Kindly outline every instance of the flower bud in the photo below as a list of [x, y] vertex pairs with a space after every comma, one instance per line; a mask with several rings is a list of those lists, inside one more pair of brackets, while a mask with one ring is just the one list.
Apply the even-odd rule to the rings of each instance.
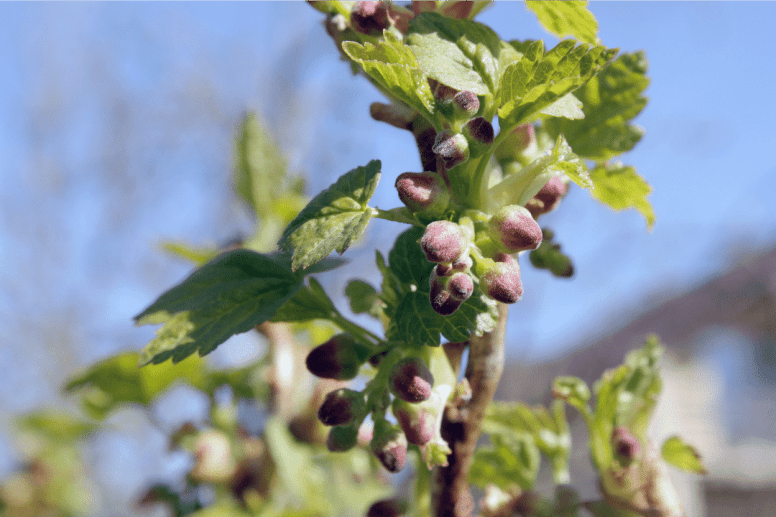
[[428, 261], [436, 263], [449, 263], [453, 262], [463, 255], [468, 248], [468, 243], [460, 226], [455, 223], [444, 220], [431, 222], [426, 228], [420, 242], [422, 248]]
[[381, 463], [389, 472], [396, 473], [402, 470], [406, 461], [408, 443], [405, 435], [401, 430], [384, 420], [376, 422], [373, 438], [370, 443], [370, 447], [372, 451]]
[[493, 126], [488, 120], [483, 117], [475, 117], [468, 121], [463, 127], [462, 132], [465, 136], [469, 144], [470, 154], [473, 157], [479, 156], [485, 151], [486, 147], [493, 143], [495, 136]]
[[459, 91], [433, 79], [429, 78], [428, 81], [438, 108], [443, 115], [450, 116], [453, 112], [454, 98]]
[[314, 348], [307, 356], [306, 365], [309, 371], [318, 377], [341, 380], [349, 380], [355, 378], [361, 366], [370, 356], [370, 348], [356, 342], [351, 335], [342, 333], [333, 337], [328, 341]]
[[400, 517], [408, 511], [408, 506], [406, 502], [398, 499], [385, 499], [374, 503], [370, 506], [365, 517]]
[[503, 303], [510, 304], [515, 303], [522, 298], [523, 290], [519, 267], [514, 258], [510, 257], [513, 260], [502, 262], [495, 262], [489, 267], [485, 271], [480, 277], [480, 285], [485, 294], [498, 301]]
[[318, 419], [325, 425], [331, 426], [348, 425], [362, 418], [365, 412], [365, 405], [363, 397], [361, 393], [346, 388], [341, 388], [328, 393], [318, 411]]
[[473, 294], [474, 285], [471, 276], [466, 273], [460, 272], [455, 272], [450, 278], [447, 284], [447, 288], [450, 292], [453, 298], [461, 302], [465, 301]]
[[519, 251], [537, 249], [541, 243], [543, 238], [541, 229], [529, 212], [526, 208], [518, 205], [509, 205], [504, 207], [491, 217], [488, 224], [489, 233], [492, 240], [503, 250], [509, 253], [515, 253]]
[[327, 437], [326, 444], [328, 450], [332, 452], [345, 452], [356, 446], [358, 435], [358, 426], [351, 425], [349, 426], [336, 426], [331, 428]]
[[518, 126], [508, 134], [496, 149], [494, 155], [499, 162], [508, 162], [518, 160], [521, 154], [530, 147], [536, 145], [535, 131], [533, 125], [529, 124], [523, 124]]
[[416, 403], [429, 399], [434, 382], [434, 378], [428, 367], [422, 359], [417, 357], [407, 357], [400, 360], [395, 364], [390, 373], [390, 386], [392, 391], [398, 398], [407, 402]]
[[628, 429], [622, 426], [618, 426], [613, 429], [612, 436], [612, 445], [616, 456], [620, 459], [627, 463], [632, 461], [637, 458], [641, 451], [641, 445], [637, 437], [632, 434]]
[[445, 167], [448, 170], [468, 160], [469, 156], [469, 145], [465, 136], [460, 133], [455, 134], [448, 130], [443, 130], [437, 134], [432, 150], [438, 157], [442, 159]]
[[560, 177], [555, 176], [550, 179], [534, 197], [526, 203], [526, 207], [531, 213], [534, 218], [535, 218], [556, 208], [560, 201], [567, 191], [567, 186]]
[[381, 34], [383, 29], [389, 28], [390, 23], [388, 12], [388, 7], [384, 2], [378, 1], [356, 1], [353, 6], [350, 17], [351, 27], [356, 31], [365, 34], [369, 34], [374, 33]]
[[408, 443], [420, 446], [424, 445], [429, 442], [434, 438], [435, 430], [435, 416], [430, 409], [423, 404], [410, 404], [397, 398], [393, 400], [392, 411], [405, 435]]
[[435, 312], [444, 316], [448, 316], [452, 314], [459, 308], [463, 301], [455, 298], [452, 293], [447, 287], [450, 278], [438, 275], [437, 271], [441, 265], [441, 270], [446, 271], [449, 275], [453, 269], [445, 264], [438, 264], [432, 271], [430, 278], [430, 290], [429, 295], [430, 303]]
[[480, 108], [479, 100], [476, 94], [470, 91], [465, 90], [457, 93], [453, 98], [453, 103], [456, 110], [463, 115], [469, 117], [476, 115]]
[[412, 173], [408, 172], [399, 175], [395, 184], [400, 199], [411, 211], [429, 215], [442, 215], [448, 206], [450, 201], [450, 193], [442, 177], [433, 172]]

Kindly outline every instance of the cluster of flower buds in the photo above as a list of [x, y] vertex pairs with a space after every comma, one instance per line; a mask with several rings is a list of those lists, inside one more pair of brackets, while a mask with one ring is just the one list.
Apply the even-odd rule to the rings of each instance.
[[527, 202], [525, 207], [531, 214], [535, 218], [556, 208], [567, 191], [568, 187], [560, 177], [555, 176], [550, 179], [534, 197]]
[[542, 269], [548, 269], [554, 276], [568, 278], [572, 276], [574, 271], [573, 265], [569, 257], [562, 253], [560, 245], [552, 241], [554, 234], [549, 230], [545, 229], [543, 232], [543, 241], [541, 245], [530, 253], [530, 260], [533, 266]]
[[473, 294], [474, 288], [473, 280], [468, 272], [456, 270], [466, 266], [467, 262], [457, 261], [452, 265], [437, 264], [432, 271], [430, 278], [430, 300], [432, 308], [438, 313], [445, 316], [452, 314]]
[[322, 378], [341, 380], [350, 380], [356, 377], [361, 366], [368, 360], [372, 353], [372, 349], [358, 342], [350, 335], [342, 333], [335, 336], [312, 350], [306, 358], [306, 365], [309, 371], [315, 375]]

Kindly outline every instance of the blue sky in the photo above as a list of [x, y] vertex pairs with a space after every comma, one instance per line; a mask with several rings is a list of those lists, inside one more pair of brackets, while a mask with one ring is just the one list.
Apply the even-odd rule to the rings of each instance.
[[[313, 195], [348, 170], [378, 157], [383, 163], [383, 180], [373, 201], [382, 209], [399, 205], [392, 183], [398, 173], [420, 169], [408, 134], [369, 119], [368, 104], [382, 99], [363, 78], [352, 76], [319, 25], [323, 15], [301, 3], [4, 3], [0, 4], [0, 231], [0, 362], [6, 388], [0, 391], [0, 406], [13, 413], [50, 401], [68, 372], [119, 350], [141, 348], [153, 329], [134, 329], [130, 318], [189, 272], [190, 268], [153, 248], [163, 239], [179, 238], [196, 244], [222, 242], [250, 228], [250, 220], [231, 196], [229, 178], [232, 134], [244, 110], [257, 110], [277, 136], [294, 169], [308, 174], [308, 193]], [[739, 255], [770, 248], [776, 239], [773, 137], [775, 69], [771, 38], [776, 2], [592, 2], [603, 44], [627, 51], [645, 50], [650, 63], [649, 103], [636, 122], [647, 131], [643, 141], [622, 160], [633, 165], [652, 185], [657, 224], [650, 234], [636, 212], [615, 213], [593, 202], [585, 191], [573, 189], [561, 209], [545, 218], [576, 265], [576, 278], [561, 281], [523, 265], [524, 298], [511, 312], [508, 351], [514, 357], [546, 358], [608, 331], [611, 325], [721, 270]], [[544, 38], [554, 44], [520, 2], [500, 2], [479, 17], [505, 39]], [[372, 248], [387, 251], [399, 224], [377, 221], [363, 243], [347, 252], [362, 278], [376, 280]], [[337, 273], [323, 282], [334, 293], [340, 292], [348, 277]]]

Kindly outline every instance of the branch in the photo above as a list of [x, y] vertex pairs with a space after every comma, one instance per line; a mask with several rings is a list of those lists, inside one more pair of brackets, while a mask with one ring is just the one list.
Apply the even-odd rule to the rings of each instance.
[[508, 310], [508, 306], [500, 303], [498, 324], [494, 330], [479, 337], [473, 335], [469, 342], [470, 352], [466, 373], [472, 392], [472, 399], [460, 408], [446, 408], [442, 424], [442, 437], [447, 440], [453, 452], [448, 458], [449, 466], [437, 468], [433, 477], [432, 497], [436, 517], [470, 517], [473, 511], [474, 503], [469, 484], [468, 477], [477, 441], [480, 435], [482, 421], [486, 408], [493, 398], [503, 370], [504, 360], [504, 348]]

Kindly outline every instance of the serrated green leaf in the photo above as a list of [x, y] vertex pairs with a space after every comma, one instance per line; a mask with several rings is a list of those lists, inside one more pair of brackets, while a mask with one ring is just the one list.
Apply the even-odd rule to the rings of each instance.
[[695, 448], [685, 442], [678, 436], [672, 436], [665, 440], [661, 448], [661, 454], [663, 459], [668, 463], [679, 469], [698, 474], [703, 474], [707, 473], [700, 454]]
[[181, 242], [166, 242], [162, 244], [162, 249], [166, 252], [189, 261], [198, 266], [200, 266], [211, 260], [219, 253], [219, 249], [208, 247], [194, 247]]
[[574, 40], [563, 40], [555, 47], [542, 55], [544, 45], [539, 41], [531, 43], [520, 60], [508, 66], [501, 78], [499, 96], [499, 124], [502, 131], [510, 131], [520, 124], [531, 121], [537, 114], [587, 82], [609, 61], [613, 58], [617, 51], [600, 46], [591, 47], [586, 44], [575, 45]]
[[559, 99], [547, 107], [541, 110], [539, 114], [552, 117], [557, 117], [576, 120], [579, 119], [583, 119], [585, 116], [582, 110], [582, 102], [571, 93], [569, 93]]
[[367, 75], [393, 96], [419, 112], [430, 121], [434, 121], [435, 107], [434, 98], [427, 80], [412, 50], [392, 33], [384, 31], [384, 40], [376, 46], [368, 42], [361, 44], [350, 41], [342, 43], [342, 50], [353, 60], [361, 66]]
[[497, 34], [487, 26], [470, 20], [449, 18], [434, 12], [426, 12], [414, 17], [410, 24], [407, 40], [423, 71], [427, 76], [458, 90], [467, 90], [479, 95], [495, 95], [499, 85], [499, 79], [505, 66], [519, 57], [510, 46], [503, 45]]
[[655, 215], [651, 203], [646, 199], [652, 190], [651, 186], [640, 176], [636, 172], [633, 166], [625, 166], [619, 162], [611, 164], [598, 164], [590, 173], [590, 177], [595, 187], [590, 194], [597, 200], [615, 210], [622, 210], [630, 208], [634, 208], [643, 215], [647, 223], [648, 229], [652, 230], [655, 220]]
[[543, 27], [549, 32], [560, 38], [571, 36], [582, 42], [595, 43], [597, 39], [598, 24], [594, 16], [587, 8], [588, 2], [579, 0], [561, 1], [532, 0], [526, 2], [526, 7], [535, 13]]
[[472, 332], [479, 334], [493, 329], [498, 318], [497, 307], [489, 299], [480, 293], [476, 293], [460, 306], [456, 312], [449, 316], [441, 316], [433, 310], [430, 304], [428, 288], [427, 289], [410, 292], [403, 297], [397, 308], [387, 333], [389, 339], [418, 345], [435, 346], [440, 345], [440, 333], [450, 342], [462, 342], [468, 340]]
[[274, 322], [299, 322], [308, 321], [316, 319], [330, 319], [336, 313], [336, 309], [333, 303], [318, 282], [313, 278], [309, 278], [309, 286], [302, 286], [291, 299], [281, 306], [271, 319]]
[[540, 453], [531, 435], [527, 433], [519, 433], [511, 435], [497, 435], [491, 436], [491, 445], [477, 448], [469, 476], [471, 483], [483, 488], [489, 484], [493, 484], [505, 490], [513, 489], [516, 483], [522, 490], [528, 490], [532, 488], [536, 481], [540, 464]]
[[629, 123], [633, 118], [641, 112], [648, 100], [642, 93], [650, 83], [646, 76], [647, 62], [643, 52], [623, 54], [613, 61], [587, 83], [573, 92], [583, 104], [584, 120], [575, 121], [555, 119], [546, 121], [545, 127], [552, 136], [563, 134], [576, 153], [585, 158], [598, 161], [605, 161], [631, 149], [642, 137], [644, 133], [642, 129]]
[[142, 364], [159, 363], [171, 358], [176, 363], [196, 352], [204, 356], [233, 335], [247, 331], [272, 317], [279, 308], [296, 293], [301, 284], [300, 278], [292, 273], [278, 258], [241, 249], [225, 253], [198, 269], [180, 284], [160, 296], [154, 303], [135, 318], [137, 324], [164, 324], [157, 332], [157, 336], [142, 350], [140, 360]]
[[352, 280], [346, 285], [345, 294], [349, 299], [349, 303], [352, 311], [357, 314], [371, 312], [376, 303], [379, 303], [379, 296], [375, 288], [366, 282], [359, 280]]
[[415, 285], [418, 289], [429, 290], [428, 284], [431, 272], [435, 264], [428, 261], [419, 243], [425, 229], [420, 227], [413, 226], [399, 235], [389, 253], [389, 264], [392, 271], [401, 282], [410, 285]]
[[374, 193], [380, 177], [381, 161], [373, 160], [363, 167], [358, 167], [346, 173], [327, 189], [316, 195], [288, 226], [280, 239], [279, 246], [286, 251], [293, 250], [292, 269], [305, 268], [325, 258], [335, 250], [341, 254], [364, 232], [372, 214], [372, 210], [367, 203]]

